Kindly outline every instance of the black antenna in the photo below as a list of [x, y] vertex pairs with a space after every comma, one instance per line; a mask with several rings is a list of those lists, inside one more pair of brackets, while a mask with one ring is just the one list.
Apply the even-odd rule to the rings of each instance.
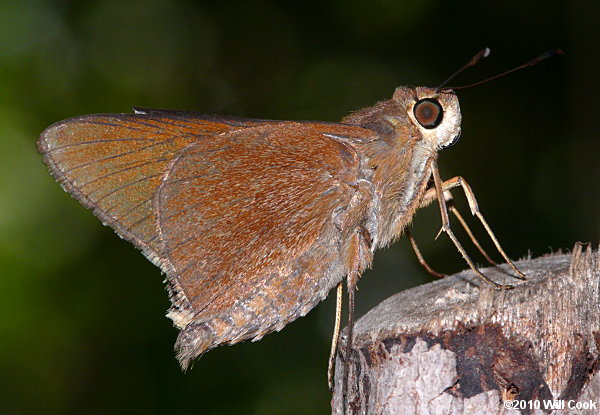
[[489, 56], [492, 51], [486, 47], [478, 52], [471, 60], [464, 65], [447, 78], [446, 80], [439, 85], [436, 89], [440, 89], [450, 81], [465, 70], [470, 67], [475, 65], [485, 58]]
[[[478, 82], [462, 86], [454, 87], [448, 87], [444, 89], [459, 90], [474, 87], [505, 76], [516, 71], [535, 65], [545, 60], [558, 55], [565, 54], [561, 49], [553, 49], [548, 51], [547, 51], [533, 59], [519, 66]], [[471, 66], [467, 64], [464, 68]]]

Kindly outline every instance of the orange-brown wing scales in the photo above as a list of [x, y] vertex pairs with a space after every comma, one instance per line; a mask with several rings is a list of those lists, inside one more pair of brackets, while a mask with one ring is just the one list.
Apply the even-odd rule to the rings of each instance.
[[185, 119], [164, 115], [125, 114], [121, 115], [96, 115], [74, 118], [57, 123], [45, 130], [39, 141], [39, 148], [52, 174], [64, 188], [98, 216], [102, 221], [115, 229], [121, 237], [131, 241], [155, 263], [168, 272], [168, 266], [161, 260], [160, 245], [156, 230], [156, 220], [151, 201], [160, 184], [163, 173], [177, 152], [200, 138], [224, 132], [238, 127], [234, 125], [199, 119]]
[[260, 337], [307, 313], [345, 275], [338, 251], [340, 233], [333, 221], [335, 213], [346, 208], [353, 195], [359, 172], [359, 160], [352, 147], [330, 138], [326, 134], [351, 136], [366, 135], [365, 129], [321, 124], [283, 122], [275, 125], [254, 127], [225, 134], [210, 140], [197, 141], [180, 152], [165, 174], [155, 200], [161, 237], [164, 243], [165, 255], [173, 267], [172, 277], [193, 309], [185, 315], [175, 304], [169, 315], [182, 329], [178, 341], [179, 357], [185, 367], [192, 358], [219, 344]]
[[75, 118], [56, 123], [43, 132], [38, 145], [52, 174], [63, 187], [122, 237], [132, 242], [165, 272], [173, 306], [168, 314], [181, 330], [177, 345], [182, 365], [216, 345], [260, 337], [283, 326], [313, 308], [348, 271], [340, 253], [340, 224], [333, 219], [347, 207], [354, 193], [359, 167], [352, 143], [373, 139], [373, 133], [358, 127], [323, 123], [268, 122], [257, 120], [231, 119], [185, 113], [151, 111], [143, 114], [95, 115]]

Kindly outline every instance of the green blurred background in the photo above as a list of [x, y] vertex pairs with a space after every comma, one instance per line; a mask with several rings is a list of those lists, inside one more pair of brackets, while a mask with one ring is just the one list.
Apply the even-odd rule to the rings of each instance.
[[[476, 81], [523, 62], [545, 50], [561, 46], [567, 54], [490, 84], [460, 92], [464, 132], [458, 144], [439, 155], [443, 178], [462, 175], [471, 183], [486, 217], [513, 259], [572, 247], [576, 240], [598, 242], [600, 231], [600, 168], [598, 55], [598, 3], [593, 1], [498, 2], [429, 0], [425, 1], [216, 1], [117, 0], [99, 1], [2, 1], [0, 11], [0, 414], [101, 414], [112, 413], [177, 414], [324, 414], [330, 412], [325, 369], [335, 308], [331, 297], [307, 316], [259, 342], [219, 348], [206, 354], [185, 374], [181, 372], [171, 350], [177, 333], [164, 314], [169, 305], [159, 270], [61, 190], [48, 174], [34, 145], [40, 132], [52, 122], [76, 115], [103, 112], [129, 112], [131, 106], [182, 109], [262, 118], [336, 120], [351, 111], [390, 97], [397, 84], [436, 85], [484, 46], [492, 47], [492, 56], [451, 83], [455, 85]], [[360, 315], [395, 291], [429, 281], [429, 276], [419, 267], [405, 240], [376, 255], [375, 268], [361, 279], [357, 308]], [[433, 241], [441, 223], [436, 207], [418, 213], [414, 232], [428, 261], [437, 269], [450, 274], [466, 267], [446, 237]], [[456, 191], [459, 207], [469, 217], [463, 197]], [[491, 246], [475, 222], [471, 221], [487, 247]]]

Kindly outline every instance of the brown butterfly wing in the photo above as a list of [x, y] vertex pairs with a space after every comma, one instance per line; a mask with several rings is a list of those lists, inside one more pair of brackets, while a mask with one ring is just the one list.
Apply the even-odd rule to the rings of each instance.
[[346, 137], [348, 141], [373, 134], [361, 128], [333, 124], [281, 122], [233, 131], [209, 140], [198, 141], [180, 153], [166, 172], [155, 200], [160, 234], [165, 246], [165, 255], [173, 267], [178, 298], [169, 315], [182, 329], [178, 341], [179, 357], [185, 367], [193, 357], [219, 344], [232, 343], [251, 338], [258, 339], [311, 310], [345, 274], [338, 246], [343, 235], [334, 222], [335, 215], [346, 208], [354, 195], [359, 172], [359, 158], [352, 145], [339, 140]]
[[148, 258], [167, 272], [169, 266], [161, 261], [160, 241], [157, 237], [156, 218], [151, 201], [161, 182], [162, 174], [178, 151], [198, 140], [258, 122], [240, 119], [215, 119], [208, 116], [203, 117], [188, 113], [150, 110], [146, 113], [94, 115], [73, 118], [56, 123], [43, 132], [37, 145], [51, 173], [64, 188], [105, 223], [115, 229], [120, 236], [134, 243]]
[[256, 339], [309, 312], [346, 273], [339, 251], [341, 231], [333, 218], [351, 202], [359, 174], [359, 159], [351, 142], [374, 138], [372, 132], [358, 127], [324, 123], [269, 122], [260, 120], [226, 119], [188, 113], [152, 111], [143, 114], [86, 116], [60, 122], [48, 128], [40, 137], [39, 148], [51, 172], [64, 188], [126, 239], [131, 241], [165, 272], [173, 306], [168, 315], [181, 330], [177, 345], [182, 366], [203, 352], [222, 343], [232, 343], [251, 338]]

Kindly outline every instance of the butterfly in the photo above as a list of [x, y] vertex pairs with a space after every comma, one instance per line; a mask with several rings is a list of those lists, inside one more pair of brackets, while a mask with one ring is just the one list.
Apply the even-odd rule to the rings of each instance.
[[[136, 109], [134, 114], [105, 114], [80, 116], [55, 123], [42, 133], [37, 146], [50, 172], [63, 188], [123, 238], [131, 242], [166, 275], [166, 285], [172, 305], [167, 314], [179, 331], [176, 344], [177, 356], [184, 369], [195, 358], [217, 346], [250, 339], [257, 340], [308, 313], [337, 285], [339, 296], [343, 280], [347, 281], [350, 314], [353, 308], [355, 289], [360, 276], [371, 264], [375, 250], [390, 244], [404, 233], [418, 208], [438, 200], [442, 217], [442, 227], [478, 275], [500, 288], [477, 270], [451, 230], [445, 196], [454, 187], [463, 187], [472, 212], [481, 220], [503, 257], [512, 265], [480, 213], [469, 185], [460, 176], [442, 182], [437, 165], [438, 151], [455, 143], [461, 133], [461, 115], [457, 95], [450, 89], [419, 87], [398, 87], [391, 98], [348, 115], [339, 122], [289, 121], [260, 120], [166, 110]], [[339, 333], [339, 312], [335, 327]]]

